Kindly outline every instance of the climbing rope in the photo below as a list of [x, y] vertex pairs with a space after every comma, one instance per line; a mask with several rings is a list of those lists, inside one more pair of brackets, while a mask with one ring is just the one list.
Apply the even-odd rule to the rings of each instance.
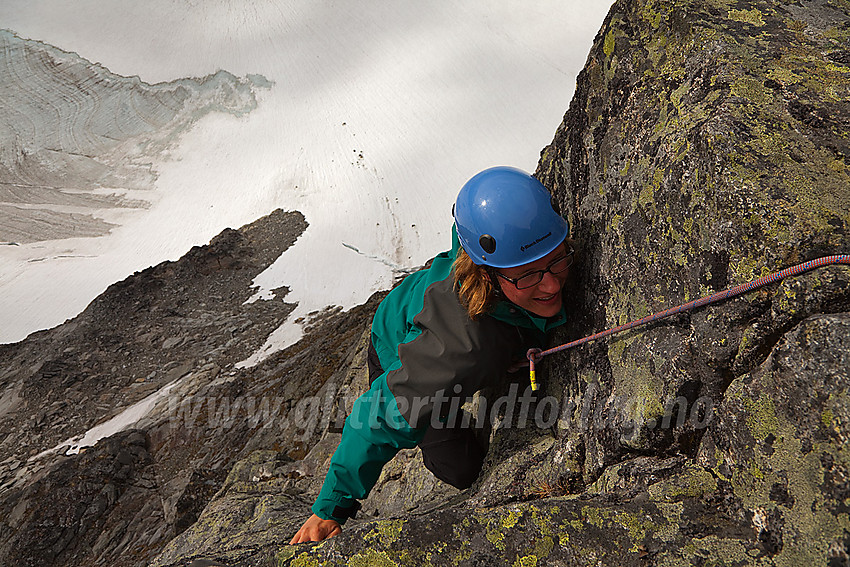
[[780, 271], [711, 295], [659, 312], [569, 343], [546, 350], [535, 348], [529, 349], [527, 356], [529, 362], [532, 391], [537, 391], [539, 386], [536, 380], [535, 363], [540, 361], [543, 357], [575, 347], [591, 341], [669, 317], [676, 314], [743, 294], [776, 281], [832, 264], [850, 264], [850, 255], [836, 255], [815, 259]]

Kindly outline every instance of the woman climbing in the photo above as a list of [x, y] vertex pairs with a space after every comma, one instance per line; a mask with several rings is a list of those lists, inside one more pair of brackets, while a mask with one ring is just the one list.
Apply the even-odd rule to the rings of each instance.
[[467, 414], [458, 409], [460, 402], [501, 376], [529, 347], [544, 344], [546, 332], [565, 322], [562, 293], [574, 253], [568, 242], [569, 224], [553, 210], [550, 194], [538, 180], [516, 168], [494, 167], [477, 174], [463, 186], [454, 205], [453, 249], [435, 257], [430, 267], [410, 275], [381, 302], [373, 320], [369, 353], [370, 389], [356, 401], [344, 427], [342, 437], [310, 517], [291, 540], [291, 544], [322, 540], [340, 533], [342, 524], [359, 509], [358, 500], [366, 497], [378, 478], [382, 468], [401, 449], [420, 446], [424, 465], [439, 479], [460, 489], [468, 488], [478, 478], [488, 446]]

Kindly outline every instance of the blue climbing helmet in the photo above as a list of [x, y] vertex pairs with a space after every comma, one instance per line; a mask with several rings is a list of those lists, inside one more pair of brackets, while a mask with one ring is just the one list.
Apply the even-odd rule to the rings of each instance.
[[524, 171], [510, 167], [500, 166], [487, 169], [472, 177], [460, 190], [453, 211], [456, 230], [461, 244], [474, 263], [499, 268], [509, 268], [523, 265], [544, 257], [560, 245], [569, 233], [569, 225], [553, 208], [550, 194], [539, 181]]

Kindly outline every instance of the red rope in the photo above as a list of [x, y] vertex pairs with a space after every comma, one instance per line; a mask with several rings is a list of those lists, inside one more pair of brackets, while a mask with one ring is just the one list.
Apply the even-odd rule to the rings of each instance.
[[832, 264], [850, 264], [850, 255], [836, 255], [815, 259], [780, 271], [734, 287], [642, 318], [548, 350], [530, 349], [527, 354], [530, 366], [530, 374], [533, 392], [537, 390], [535, 371], [535, 362], [539, 362], [543, 357], [575, 347], [588, 342], [672, 316], [676, 314], [743, 294], [776, 281]]

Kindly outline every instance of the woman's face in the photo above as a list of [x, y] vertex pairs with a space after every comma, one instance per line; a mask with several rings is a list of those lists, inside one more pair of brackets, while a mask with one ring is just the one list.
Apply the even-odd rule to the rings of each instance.
[[[569, 273], [568, 269], [560, 273], [545, 272], [539, 283], [526, 289], [519, 289], [512, 283], [502, 278], [497, 278], [504, 294], [510, 301], [532, 313], [542, 317], [551, 317], [559, 314], [562, 304], [562, 296], [561, 291]], [[534, 271], [545, 270], [568, 254], [563, 243], [546, 256], [536, 261], [525, 265], [512, 268], [506, 268], [498, 270], [503, 275], [514, 280]]]

